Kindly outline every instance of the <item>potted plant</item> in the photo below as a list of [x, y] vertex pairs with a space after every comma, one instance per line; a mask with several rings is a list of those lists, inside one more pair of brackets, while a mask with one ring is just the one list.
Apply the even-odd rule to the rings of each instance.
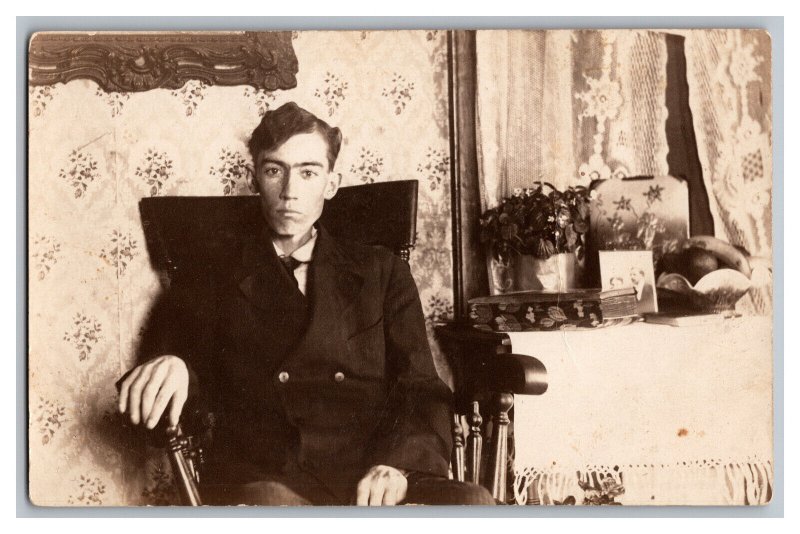
[[589, 228], [590, 198], [588, 188], [581, 186], [568, 187], [563, 193], [547, 182], [537, 182], [535, 188], [516, 188], [511, 197], [503, 198], [496, 207], [486, 210], [480, 219], [481, 231], [480, 238], [494, 261], [494, 286], [501, 291], [535, 289], [564, 290], [576, 287], [576, 261], [584, 259], [585, 235]]

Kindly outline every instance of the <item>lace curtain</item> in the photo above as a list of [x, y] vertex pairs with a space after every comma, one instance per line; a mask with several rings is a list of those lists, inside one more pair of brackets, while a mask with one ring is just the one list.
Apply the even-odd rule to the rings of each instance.
[[[665, 33], [640, 30], [591, 30], [507, 31], [477, 31], [477, 127], [479, 171], [482, 194], [482, 210], [493, 206], [517, 188], [530, 187], [534, 181], [547, 181], [560, 188], [570, 185], [588, 185], [593, 179], [611, 179], [629, 176], [668, 174], [667, 156], [669, 149], [665, 127], [668, 114], [665, 102], [667, 50]], [[747, 249], [752, 255], [764, 257], [764, 265], [771, 266], [771, 100], [770, 45], [768, 34], [758, 30], [684, 30], [690, 104], [705, 184], [717, 236]], [[770, 313], [772, 304], [769, 280], [758, 280], [745, 306], [758, 313]]]
[[[770, 38], [766, 32], [755, 30], [711, 30], [686, 33], [687, 76], [689, 80], [690, 102], [695, 118], [695, 132], [704, 175], [711, 198], [717, 236], [742, 247], [771, 266], [772, 246], [772, 111]], [[772, 292], [766, 280], [749, 292], [756, 310], [762, 313], [772, 309]]]

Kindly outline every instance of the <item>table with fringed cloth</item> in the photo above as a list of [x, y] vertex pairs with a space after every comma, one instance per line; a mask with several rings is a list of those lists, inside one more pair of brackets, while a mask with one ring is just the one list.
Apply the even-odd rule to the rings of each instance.
[[722, 505], [765, 504], [771, 499], [773, 482], [772, 321], [767, 317], [739, 317], [704, 326], [676, 327], [639, 322], [625, 326], [576, 331], [509, 333], [513, 353], [535, 356], [547, 366], [549, 390], [541, 396], [516, 396], [514, 409], [515, 459], [514, 493], [517, 504], [595, 503], [602, 500], [629, 505]]

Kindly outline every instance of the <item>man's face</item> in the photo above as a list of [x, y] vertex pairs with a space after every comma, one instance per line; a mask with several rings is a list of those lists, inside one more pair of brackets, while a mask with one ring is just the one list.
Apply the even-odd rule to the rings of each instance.
[[642, 278], [638, 270], [633, 269], [635, 270], [631, 270], [630, 275], [631, 280], [634, 284], [638, 284], [642, 279]]
[[255, 181], [260, 194], [262, 214], [270, 227], [276, 235], [283, 237], [294, 237], [301, 236], [308, 232], [321, 215], [325, 200], [334, 197], [339, 187], [339, 177], [328, 169], [327, 151], [328, 146], [321, 134], [313, 133], [295, 135], [279, 146], [269, 151], [264, 150], [257, 157], [255, 173]]

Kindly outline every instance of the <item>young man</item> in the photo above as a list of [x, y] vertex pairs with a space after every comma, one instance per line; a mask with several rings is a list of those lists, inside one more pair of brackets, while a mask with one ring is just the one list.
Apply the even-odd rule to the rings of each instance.
[[653, 289], [652, 285], [647, 282], [644, 270], [633, 266], [630, 271], [630, 280], [634, 288], [636, 295], [636, 307], [637, 313], [646, 313], [655, 311]]
[[212, 405], [217, 421], [211, 446], [207, 448], [201, 490], [206, 504], [334, 504], [389, 505], [407, 502], [421, 504], [493, 504], [491, 497], [483, 487], [447, 480], [450, 451], [451, 393], [436, 373], [430, 353], [419, 296], [408, 266], [388, 251], [333, 239], [318, 223], [325, 200], [335, 196], [340, 182], [333, 169], [341, 143], [341, 132], [291, 102], [266, 113], [249, 140], [264, 223], [262, 235], [246, 241], [228, 273], [176, 282], [155, 306], [141, 349], [143, 362], [122, 380], [118, 407], [135, 423], [153, 428], [167, 410], [170, 424], [177, 424], [185, 402]]

